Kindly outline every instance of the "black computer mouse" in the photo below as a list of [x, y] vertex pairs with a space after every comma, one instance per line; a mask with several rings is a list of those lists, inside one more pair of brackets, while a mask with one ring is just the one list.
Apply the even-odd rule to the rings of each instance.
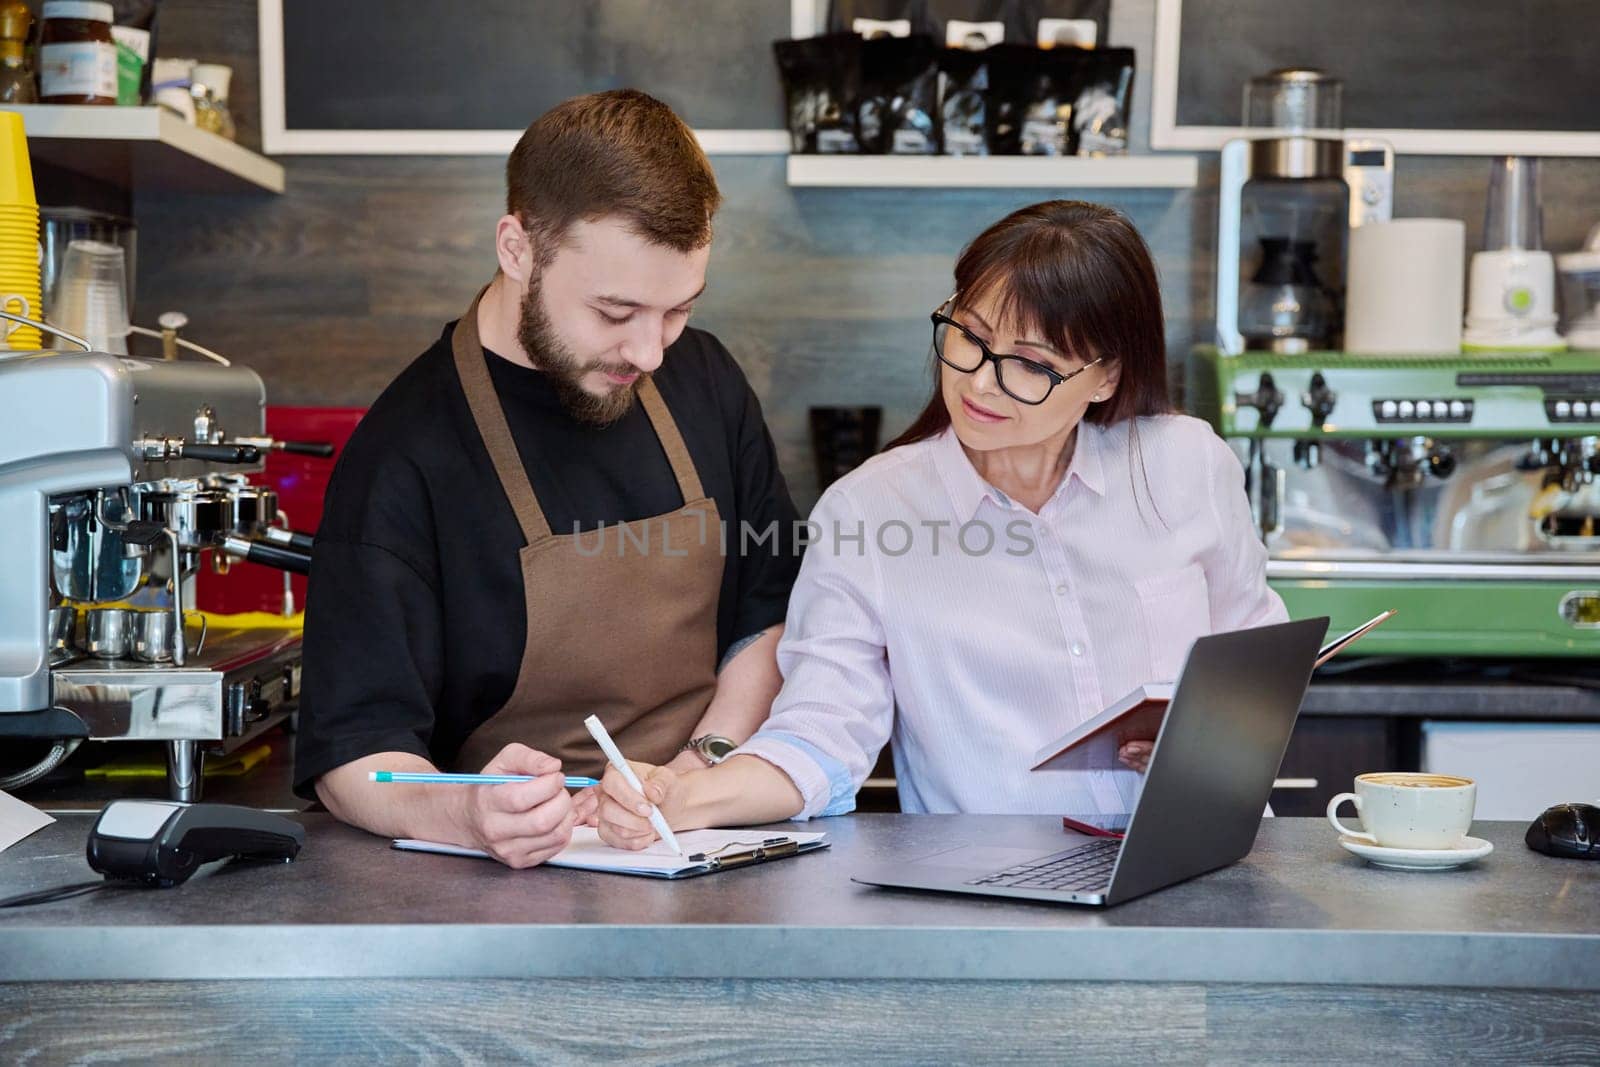
[[1550, 807], [1534, 820], [1526, 832], [1525, 841], [1530, 848], [1555, 857], [1600, 860], [1600, 807], [1588, 804], [1560, 804]]

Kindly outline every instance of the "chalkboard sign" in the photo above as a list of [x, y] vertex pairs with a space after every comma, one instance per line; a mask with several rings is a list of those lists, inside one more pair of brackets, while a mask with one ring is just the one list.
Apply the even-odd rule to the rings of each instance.
[[636, 87], [663, 99], [699, 132], [708, 151], [784, 151], [787, 147], [781, 91], [770, 42], [792, 35], [791, 0], [437, 0], [261, 0], [264, 147], [267, 152], [380, 152], [441, 154], [507, 151], [531, 119], [564, 98], [609, 88]]
[[1307, 66], [1323, 69], [1343, 80], [1343, 126], [1362, 135], [1382, 137], [1401, 152], [1447, 154], [1600, 155], [1600, 63], [1594, 51], [1600, 32], [1600, 2], [1585, 0], [1158, 0], [1151, 145], [1158, 148], [1214, 148], [1239, 131], [1246, 82], [1280, 66]]

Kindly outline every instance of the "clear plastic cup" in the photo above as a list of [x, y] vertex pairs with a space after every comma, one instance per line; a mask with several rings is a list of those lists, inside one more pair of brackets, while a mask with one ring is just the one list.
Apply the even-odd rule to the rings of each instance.
[[67, 249], [47, 321], [87, 340], [96, 351], [126, 354], [129, 322], [125, 283], [126, 269], [123, 249], [119, 246], [93, 241], [72, 241]]

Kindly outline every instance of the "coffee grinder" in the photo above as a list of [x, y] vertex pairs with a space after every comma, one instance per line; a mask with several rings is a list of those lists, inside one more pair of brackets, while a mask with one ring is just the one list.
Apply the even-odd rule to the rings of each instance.
[[1341, 340], [1346, 253], [1349, 230], [1367, 221], [1388, 219], [1392, 212], [1393, 152], [1383, 142], [1347, 140], [1340, 131], [1341, 82], [1324, 72], [1305, 68], [1277, 70], [1251, 81], [1245, 91], [1245, 124], [1263, 132], [1227, 142], [1221, 152], [1217, 290], [1218, 344], [1225, 353], [1237, 354], [1249, 349], [1291, 354], [1334, 348]]

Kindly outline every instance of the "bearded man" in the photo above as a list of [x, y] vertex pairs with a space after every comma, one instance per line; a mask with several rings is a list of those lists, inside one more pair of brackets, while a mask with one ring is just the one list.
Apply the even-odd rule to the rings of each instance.
[[[465, 311], [373, 404], [339, 459], [313, 552], [294, 787], [346, 822], [385, 836], [418, 838], [481, 849], [512, 867], [537, 865], [567, 846], [574, 825], [594, 821], [593, 793], [567, 794], [563, 773], [599, 777], [606, 761], [582, 724], [596, 713], [628, 758], [691, 769], [718, 761], [760, 727], [782, 682], [774, 656], [798, 562], [792, 552], [795, 512], [756, 398], [726, 348], [686, 322], [705, 287], [718, 185], [692, 131], [662, 102], [626, 89], [572, 98], [530, 125], [507, 161], [507, 210], [494, 229], [499, 271]], [[368, 772], [444, 770], [527, 776], [533, 780], [497, 785], [375, 784]]]

